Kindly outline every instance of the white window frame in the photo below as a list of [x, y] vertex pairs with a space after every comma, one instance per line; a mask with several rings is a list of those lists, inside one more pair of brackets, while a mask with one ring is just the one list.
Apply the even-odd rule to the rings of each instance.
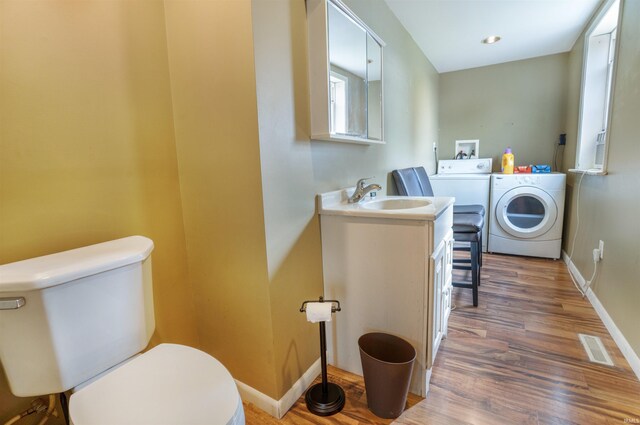
[[[613, 102], [617, 64], [619, 59], [618, 55], [620, 43], [615, 39], [619, 39], [621, 20], [623, 12], [623, 0], [607, 0], [600, 9], [585, 33], [580, 101], [575, 169], [568, 170], [575, 172], [602, 175], [607, 174], [607, 164], [612, 116], [611, 110]], [[593, 109], [593, 105], [586, 100], [587, 83], [588, 79], [589, 50], [591, 38], [594, 32], [610, 9], [615, 6], [616, 2], [619, 2], [617, 23], [611, 34], [616, 38], [610, 42], [615, 44], [613, 50], [609, 47], [608, 52], [613, 53], [613, 67], [609, 69], [604, 97], [603, 110], [599, 110], [604, 116], [604, 127], [601, 132], [604, 132], [602, 136], [593, 133], [593, 128], [586, 132], [584, 127], [589, 124], [582, 120], [587, 119], [593, 121], [585, 111], [588, 107]], [[603, 146], [602, 163], [596, 163], [598, 146]]]

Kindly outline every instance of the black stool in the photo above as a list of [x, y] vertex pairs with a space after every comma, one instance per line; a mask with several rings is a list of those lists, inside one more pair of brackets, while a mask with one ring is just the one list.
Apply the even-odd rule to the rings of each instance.
[[[423, 189], [424, 196], [434, 196], [433, 190], [427, 173], [424, 167], [417, 167], [409, 169], [396, 170], [401, 173], [406, 172], [406, 170], [414, 170], [419, 183]], [[480, 214], [484, 219], [485, 215], [485, 209], [482, 205], [476, 204], [470, 204], [466, 205], [453, 205], [453, 214]], [[399, 191], [400, 195], [404, 194]], [[419, 195], [411, 195], [415, 197]]]
[[[478, 252], [478, 263], [481, 268], [482, 264], [482, 229], [484, 222], [485, 212], [485, 208], [481, 205], [461, 205], [457, 206], [455, 204], [453, 209], [454, 217], [454, 229], [456, 222], [456, 214], [480, 214], [483, 219], [483, 223], [481, 227], [479, 236], [480, 240], [479, 239], [480, 248]], [[469, 248], [458, 248], [454, 250], [460, 250], [469, 251]], [[455, 240], [459, 240], [455, 236], [454, 237]], [[478, 286], [480, 283], [478, 281]]]
[[478, 307], [478, 287], [480, 283], [481, 258], [482, 246], [482, 228], [484, 224], [484, 218], [479, 214], [454, 214], [453, 230], [455, 242], [468, 242], [470, 247], [464, 247], [454, 248], [454, 250], [470, 251], [470, 258], [466, 259], [453, 259], [453, 270], [471, 270], [471, 282], [452, 282], [453, 287], [472, 288], [473, 306]]
[[[473, 305], [478, 306], [478, 286], [480, 282], [480, 268], [482, 264], [482, 229], [484, 224], [485, 208], [481, 205], [453, 205], [453, 234], [455, 242], [468, 242], [470, 246], [454, 248], [454, 250], [470, 252], [470, 259], [454, 259], [453, 269], [471, 270], [472, 274], [471, 283], [454, 282], [452, 286], [473, 288]], [[433, 190], [424, 167], [414, 167], [394, 170], [392, 174], [398, 194], [404, 196], [434, 196]]]

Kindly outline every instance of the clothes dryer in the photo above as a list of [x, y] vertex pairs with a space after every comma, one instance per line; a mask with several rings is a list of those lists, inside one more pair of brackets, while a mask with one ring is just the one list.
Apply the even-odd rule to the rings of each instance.
[[566, 175], [561, 173], [537, 174], [508, 174], [494, 173], [491, 177], [491, 208], [488, 252], [560, 259], [561, 251]]

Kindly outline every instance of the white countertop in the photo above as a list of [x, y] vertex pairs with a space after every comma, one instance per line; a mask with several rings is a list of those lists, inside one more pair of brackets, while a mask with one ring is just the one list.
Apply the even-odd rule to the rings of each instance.
[[[412, 220], [433, 221], [443, 213], [450, 206], [454, 204], [455, 197], [419, 197], [397, 196], [377, 196], [373, 198], [368, 196], [360, 202], [351, 204], [347, 201], [350, 195], [354, 192], [355, 188], [353, 187], [317, 195], [318, 211], [319, 215], [336, 215], [375, 218], [386, 218]], [[425, 200], [429, 202], [428, 205], [414, 208], [396, 209], [370, 209], [372, 203], [379, 202], [386, 200]]]

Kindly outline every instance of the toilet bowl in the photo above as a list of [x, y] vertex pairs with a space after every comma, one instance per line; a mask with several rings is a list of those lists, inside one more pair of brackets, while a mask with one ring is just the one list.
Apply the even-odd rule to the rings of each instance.
[[12, 393], [20, 398], [73, 391], [69, 404], [69, 420], [75, 425], [183, 425], [241, 425], [245, 423], [242, 403], [234, 380], [222, 364], [210, 355], [194, 348], [175, 344], [161, 344], [143, 353], [155, 329], [151, 264], [152, 240], [141, 236], [134, 236], [0, 266], [0, 359]]
[[219, 361], [204, 352], [187, 346], [172, 344], [161, 344], [92, 382], [72, 394], [69, 403], [70, 422], [75, 425], [130, 425], [150, 424], [161, 425], [192, 424], [196, 425], [205, 424], [235, 425], [244, 423], [244, 414], [241, 400], [235, 383], [230, 374]]

